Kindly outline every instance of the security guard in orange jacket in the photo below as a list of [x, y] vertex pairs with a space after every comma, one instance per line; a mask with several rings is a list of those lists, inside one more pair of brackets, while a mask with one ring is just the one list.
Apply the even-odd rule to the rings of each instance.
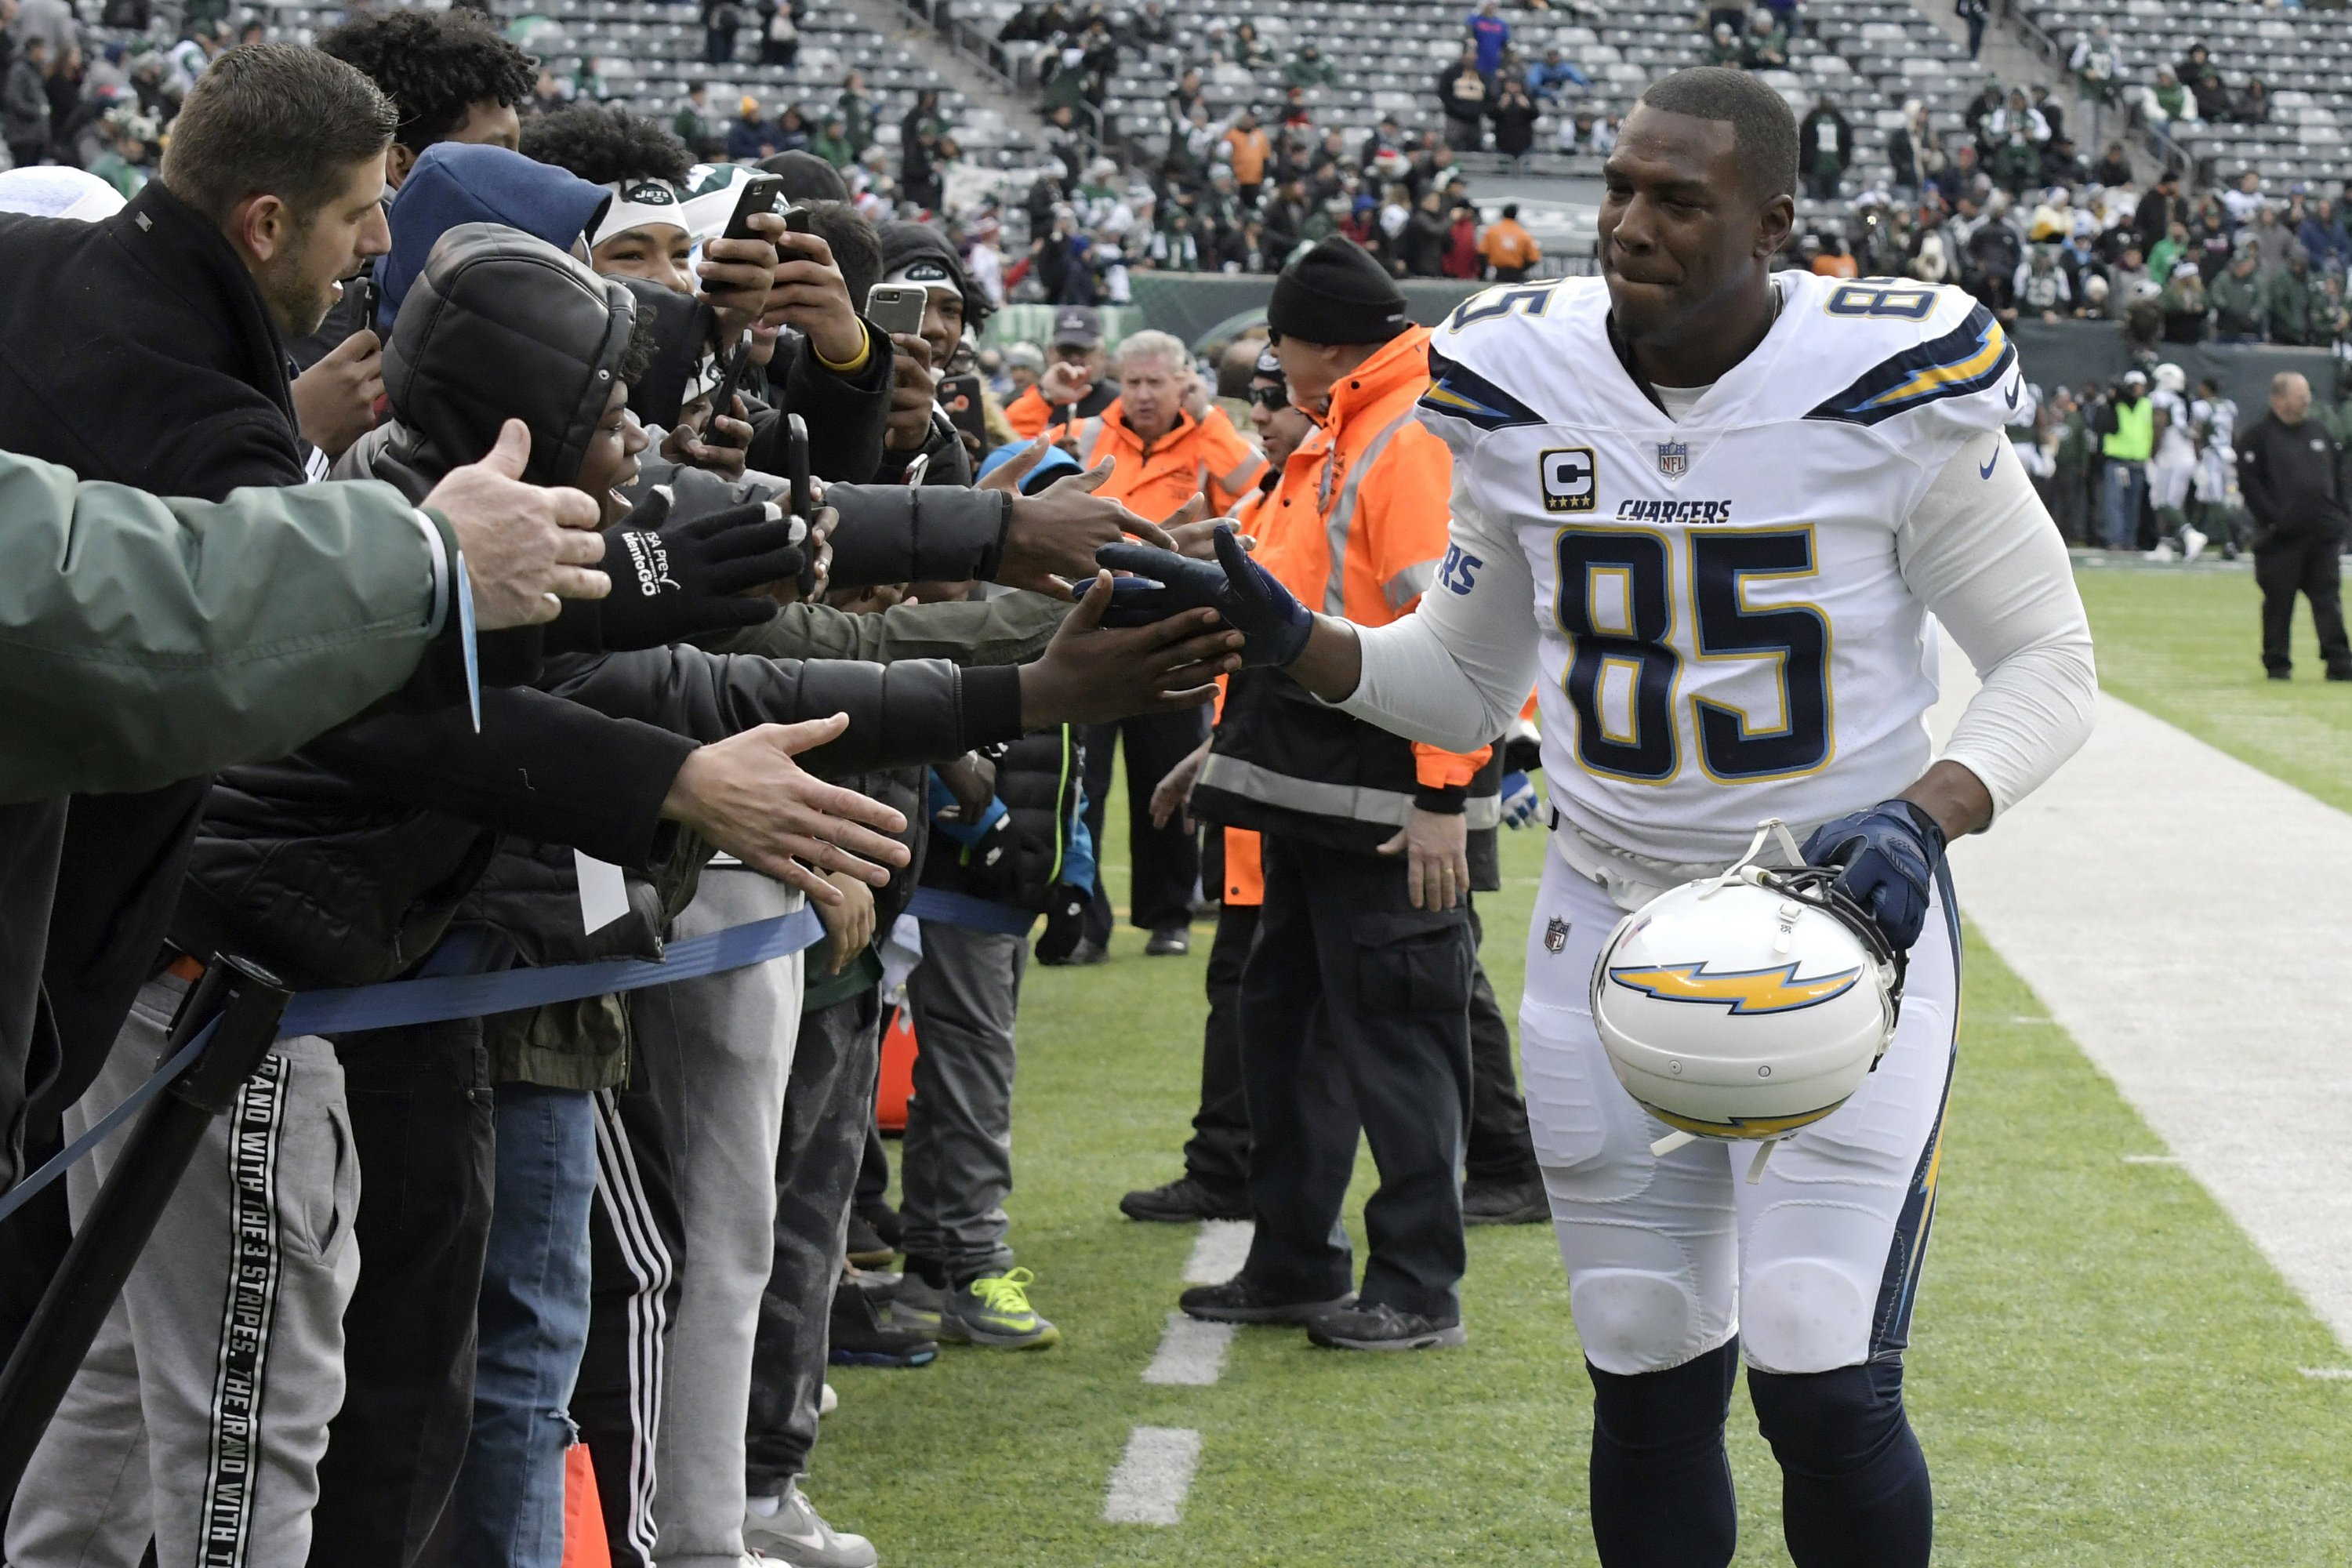
[[[1097, 494], [1119, 500], [1140, 515], [1160, 521], [1197, 496], [1204, 497], [1210, 515], [1220, 515], [1260, 479], [1266, 463], [1213, 404], [1198, 418], [1186, 405], [1201, 402], [1192, 355], [1180, 339], [1149, 330], [1124, 339], [1118, 353], [1120, 396], [1075, 428], [1077, 456], [1082, 466], [1115, 465]], [[1192, 833], [1177, 823], [1155, 827], [1150, 819], [1149, 798], [1164, 775], [1197, 746], [1206, 731], [1206, 715], [1191, 710], [1148, 714], [1090, 728], [1087, 735], [1088, 825], [1101, 846], [1114, 744], [1123, 742], [1130, 822], [1130, 923], [1148, 933], [1147, 954], [1180, 954], [1188, 952], [1192, 901], [1199, 869], [1197, 845]], [[1112, 926], [1108, 898], [1098, 879], [1076, 961], [1085, 962], [1108, 947]]]
[[[1492, 747], [1465, 756], [1412, 743], [1322, 705], [1277, 668], [1238, 671], [1192, 799], [1196, 816], [1261, 831], [1264, 904], [1241, 984], [1242, 1067], [1251, 1130], [1249, 1193], [1257, 1227], [1247, 1263], [1232, 1280], [1184, 1292], [1183, 1310], [1213, 1321], [1305, 1321], [1315, 1342], [1341, 1349], [1398, 1349], [1463, 1343], [1457, 1289], [1465, 1258], [1459, 1173], [1472, 1082], [1468, 1025], [1474, 949], [1466, 909], [1473, 837], [1492, 886], [1492, 837], [1499, 815]], [[1292, 400], [1321, 413], [1319, 426], [1290, 457], [1275, 497], [1256, 510], [1257, 562], [1307, 604], [1378, 626], [1409, 613], [1433, 579], [1446, 547], [1452, 466], [1446, 448], [1414, 420], [1413, 405], [1427, 385], [1426, 331], [1410, 325], [1398, 287], [1362, 248], [1335, 236], [1284, 268], [1267, 314]], [[1370, 1252], [1358, 1299], [1340, 1210], [1352, 1165], [1358, 1117], [1381, 1175], [1366, 1210]]]

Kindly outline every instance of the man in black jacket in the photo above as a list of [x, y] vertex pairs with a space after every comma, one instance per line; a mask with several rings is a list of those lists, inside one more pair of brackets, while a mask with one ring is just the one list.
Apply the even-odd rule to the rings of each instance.
[[2290, 631], [2296, 593], [2307, 595], [2328, 679], [2352, 681], [2352, 656], [2342, 613], [2339, 556], [2347, 524], [2341, 449], [2321, 423], [2310, 417], [2311, 388], [2303, 374], [2285, 371], [2272, 379], [2269, 416], [2239, 434], [2236, 442], [2242, 491], [2256, 528], [2252, 538], [2257, 580], [2263, 594], [2261, 657], [2271, 679], [2291, 679]]

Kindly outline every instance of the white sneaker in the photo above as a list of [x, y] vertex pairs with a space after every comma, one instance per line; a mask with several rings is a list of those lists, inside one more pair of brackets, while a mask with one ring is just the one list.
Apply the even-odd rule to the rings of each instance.
[[821, 1418], [831, 1414], [837, 1408], [839, 1402], [838, 1395], [833, 1385], [827, 1382], [823, 1384], [820, 1397], [819, 1413]]
[[745, 1544], [753, 1556], [799, 1568], [877, 1568], [879, 1558], [870, 1541], [860, 1535], [835, 1531], [818, 1514], [798, 1489], [797, 1482], [790, 1482], [782, 1495], [776, 1513], [765, 1516], [748, 1509], [742, 1530]]
[[2158, 563], [2171, 563], [2175, 558], [2175, 552], [2168, 540], [2162, 540], [2152, 549], [2146, 552], [2146, 559]]
[[2181, 535], [2184, 563], [2193, 563], [2201, 555], [2209, 542], [2208, 536], [2192, 526], [2184, 526]]

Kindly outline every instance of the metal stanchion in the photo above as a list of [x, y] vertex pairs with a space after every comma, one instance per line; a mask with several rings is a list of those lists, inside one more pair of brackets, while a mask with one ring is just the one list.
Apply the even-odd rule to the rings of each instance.
[[213, 1037], [182, 1076], [150, 1103], [132, 1126], [129, 1138], [0, 1377], [0, 1500], [12, 1497], [47, 1425], [213, 1120], [227, 1112], [240, 1085], [253, 1073], [276, 1036], [290, 994], [272, 974], [240, 959], [214, 962], [194, 989], [173, 1027], [166, 1059], [217, 1018]]

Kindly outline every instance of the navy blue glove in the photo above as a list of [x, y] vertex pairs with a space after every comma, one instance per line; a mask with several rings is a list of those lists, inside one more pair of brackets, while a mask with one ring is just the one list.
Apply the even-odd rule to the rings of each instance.
[[1314, 624], [1312, 615], [1276, 579], [1249, 557], [1230, 524], [1214, 530], [1215, 564], [1194, 561], [1169, 551], [1124, 540], [1099, 547], [1096, 558], [1099, 566], [1133, 576], [1113, 582], [1113, 605], [1105, 614], [1103, 625], [1113, 626], [1148, 625], [1191, 608], [1214, 608], [1228, 626], [1244, 634], [1243, 661], [1245, 667], [1284, 666], [1295, 661], [1304, 651]]
[[1895, 799], [1823, 825], [1805, 843], [1801, 853], [1808, 865], [1841, 868], [1834, 886], [1866, 910], [1897, 952], [1907, 952], [1920, 938], [1929, 905], [1932, 881], [1947, 848], [1944, 832], [1926, 811], [1906, 800]]

